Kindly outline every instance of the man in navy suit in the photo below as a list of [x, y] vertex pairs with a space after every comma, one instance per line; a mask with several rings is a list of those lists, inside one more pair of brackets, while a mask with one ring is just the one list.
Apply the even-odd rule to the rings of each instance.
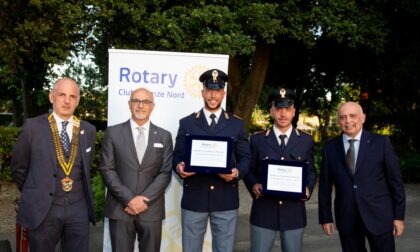
[[398, 159], [388, 137], [375, 134], [363, 129], [363, 124], [365, 120], [365, 115], [360, 105], [353, 102], [346, 102], [339, 106], [337, 115], [343, 134], [327, 142], [324, 146], [319, 188], [319, 221], [325, 233], [331, 236], [335, 231], [332, 214], [331, 193], [335, 186], [335, 197], [334, 206], [336, 223], [340, 238], [342, 248], [344, 252], [367, 251], [364, 241], [367, 237], [371, 252], [382, 251], [395, 251], [394, 236], [401, 236], [404, 230], [405, 192]]
[[[274, 122], [273, 127], [263, 132], [257, 133], [251, 136], [250, 142], [252, 157], [251, 169], [244, 179], [246, 185], [253, 198], [250, 220], [251, 224], [251, 251], [256, 252], [271, 252], [277, 231], [281, 232], [280, 233], [282, 252], [296, 252], [301, 251], [304, 229], [306, 225], [306, 214], [305, 201], [309, 199], [314, 187], [316, 180], [316, 176], [314, 172], [314, 142], [312, 136], [298, 130], [292, 126], [292, 121], [295, 115], [294, 99], [294, 91], [287, 89], [281, 88], [274, 91], [269, 100], [270, 108], [270, 114]], [[262, 175], [263, 163], [265, 159], [277, 160], [300, 161], [307, 163], [306, 182], [306, 197], [299, 199], [292, 199], [268, 197], [262, 194]]]
[[146, 252], [159, 252], [161, 243], [162, 221], [165, 217], [165, 200], [164, 196], [165, 190], [171, 179], [172, 155], [172, 138], [170, 133], [150, 122], [150, 116], [155, 105], [152, 92], [144, 88], [140, 88], [133, 91], [128, 102], [132, 117], [128, 121], [107, 128], [102, 147], [100, 170], [108, 190], [105, 203], [105, 216], [109, 218], [111, 243], [113, 251], [133, 251], [136, 234], [138, 235], [139, 251]]
[[17, 223], [29, 230], [29, 247], [31, 252], [55, 251], [56, 245], [60, 239], [62, 252], [89, 251], [89, 221], [94, 222], [94, 215], [90, 173], [91, 163], [93, 159], [96, 129], [90, 124], [77, 118], [73, 114], [79, 102], [80, 96], [79, 87], [73, 79], [67, 78], [62, 78], [57, 80], [49, 95], [49, 99], [53, 107], [53, 113], [29, 119], [25, 123], [14, 147], [11, 165], [12, 175], [21, 193], [17, 218]]
[[[202, 251], [203, 241], [207, 226], [208, 219], [210, 219], [212, 238], [212, 249], [216, 252], [226, 252], [233, 251], [234, 247], [239, 203], [238, 182], [247, 172], [250, 164], [250, 154], [249, 145], [243, 121], [235, 116], [224, 111], [221, 107], [221, 103], [225, 95], [224, 87], [228, 76], [220, 70], [212, 69], [203, 73], [199, 79], [203, 84], [202, 95], [204, 102], [204, 108], [198, 112], [192, 114], [180, 120], [179, 128], [174, 151], [173, 166], [174, 171], [183, 179], [183, 193], [181, 205], [182, 209], [182, 239], [183, 251], [197, 252]], [[232, 163], [228, 168], [232, 172], [225, 174], [202, 174], [184, 171], [186, 161], [189, 155], [186, 150], [186, 134], [196, 135], [232, 137], [234, 141], [232, 155]]]

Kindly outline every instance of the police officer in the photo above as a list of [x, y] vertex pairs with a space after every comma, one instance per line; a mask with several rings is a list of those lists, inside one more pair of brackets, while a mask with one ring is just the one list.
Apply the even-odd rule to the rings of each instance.
[[[295, 115], [294, 97], [295, 93], [288, 89], [280, 88], [275, 90], [269, 99], [270, 115], [274, 123], [272, 128], [262, 132], [254, 134], [250, 138], [250, 143], [252, 158], [250, 170], [244, 179], [246, 185], [253, 198], [250, 220], [251, 224], [251, 251], [257, 252], [272, 251], [272, 249], [277, 231], [281, 232], [280, 233], [282, 252], [296, 252], [301, 251], [304, 229], [306, 225], [306, 217], [305, 200], [309, 199], [314, 187], [316, 180], [316, 176], [314, 172], [314, 142], [311, 136], [298, 130], [292, 126], [292, 121]], [[262, 164], [264, 159], [298, 161], [302, 161], [307, 163], [306, 192], [306, 198], [302, 199], [295, 199], [275, 198], [267, 197], [262, 194]]]
[[[173, 169], [183, 180], [183, 194], [181, 203], [182, 225], [182, 237], [183, 251], [202, 251], [203, 242], [208, 220], [210, 219], [212, 238], [212, 249], [216, 252], [226, 252], [233, 251], [234, 247], [239, 203], [238, 182], [248, 171], [250, 163], [250, 154], [249, 145], [243, 121], [232, 114], [225, 111], [220, 107], [225, 95], [224, 89], [228, 76], [222, 70], [212, 69], [203, 73], [198, 80], [203, 83], [202, 95], [204, 102], [204, 107], [199, 111], [180, 120], [178, 133], [176, 139], [173, 162]], [[225, 174], [203, 174], [184, 171], [185, 163], [189, 155], [186, 151], [186, 134], [196, 135], [232, 137], [234, 141], [232, 156], [231, 173]]]

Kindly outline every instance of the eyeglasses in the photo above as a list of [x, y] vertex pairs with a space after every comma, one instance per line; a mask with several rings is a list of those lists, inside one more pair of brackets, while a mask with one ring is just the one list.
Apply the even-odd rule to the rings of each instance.
[[154, 103], [152, 102], [154, 101], [147, 100], [143, 100], [133, 99], [129, 101], [129, 102], [138, 106], [141, 104], [145, 105], [143, 106], [148, 106]]

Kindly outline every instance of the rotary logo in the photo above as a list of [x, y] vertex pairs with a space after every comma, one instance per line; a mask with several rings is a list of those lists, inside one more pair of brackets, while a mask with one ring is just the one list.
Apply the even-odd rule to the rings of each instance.
[[186, 71], [182, 84], [187, 93], [192, 97], [197, 98], [201, 98], [202, 83], [199, 80], [200, 75], [204, 72], [210, 68], [205, 66], [199, 65], [192, 67]]

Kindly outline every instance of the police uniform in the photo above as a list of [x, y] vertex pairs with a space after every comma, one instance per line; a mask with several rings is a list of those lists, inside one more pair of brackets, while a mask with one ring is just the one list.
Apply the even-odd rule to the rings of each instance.
[[[278, 135], [280, 131], [273, 126], [273, 128], [255, 134], [250, 137], [250, 144], [252, 157], [252, 161], [250, 171], [244, 179], [246, 185], [253, 198], [250, 220], [251, 224], [251, 243], [252, 251], [271, 251], [274, 241], [276, 232], [280, 230], [281, 243], [283, 251], [300, 251], [303, 237], [303, 229], [306, 225], [306, 216], [305, 201], [300, 199], [271, 198], [262, 196], [257, 199], [252, 191], [255, 184], [261, 184], [262, 165], [264, 160], [268, 159], [277, 160], [302, 161], [308, 163], [306, 182], [311, 193], [316, 182], [316, 176], [314, 170], [314, 142], [311, 136], [296, 129], [291, 126], [286, 133], [287, 137], [287, 143], [283, 151], [279, 145]], [[293, 91], [286, 89], [278, 89], [270, 97], [270, 105], [278, 108], [291, 106], [294, 104], [293, 97]]]
[[[174, 171], [177, 172], [177, 165], [181, 162], [187, 160], [186, 145], [186, 135], [221, 136], [228, 137], [232, 137], [234, 141], [232, 155], [232, 162], [229, 168], [237, 168], [239, 172], [238, 177], [230, 182], [226, 182], [216, 174], [198, 174], [185, 178], [183, 182], [183, 194], [181, 204], [182, 209], [183, 243], [183, 251], [202, 251], [202, 247], [204, 235], [209, 217], [212, 228], [213, 246], [213, 251], [233, 251], [236, 231], [237, 211], [239, 204], [238, 182], [248, 171], [250, 163], [250, 152], [249, 145], [243, 122], [244, 121], [220, 108], [216, 126], [211, 130], [208, 120], [205, 115], [205, 108], [180, 120], [178, 132], [174, 151], [173, 166]], [[227, 80], [227, 75], [223, 72], [215, 68], [204, 73], [200, 76], [200, 80], [206, 89], [215, 90], [223, 89]], [[217, 228], [213, 229], [214, 225], [224, 227], [225, 231], [221, 231]], [[198, 217], [201, 224], [193, 223]]]

